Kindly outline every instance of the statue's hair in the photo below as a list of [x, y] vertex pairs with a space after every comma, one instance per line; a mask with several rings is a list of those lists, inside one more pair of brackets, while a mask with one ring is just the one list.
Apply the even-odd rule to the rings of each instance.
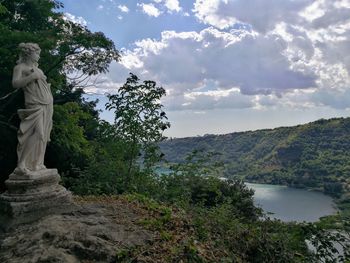
[[18, 47], [20, 51], [19, 59], [17, 62], [17, 64], [25, 62], [30, 55], [34, 52], [40, 52], [41, 50], [38, 44], [34, 43], [20, 43]]

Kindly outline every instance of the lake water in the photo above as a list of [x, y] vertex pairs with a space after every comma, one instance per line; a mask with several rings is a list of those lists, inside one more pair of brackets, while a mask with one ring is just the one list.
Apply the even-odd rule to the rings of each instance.
[[255, 190], [254, 201], [256, 205], [264, 209], [264, 211], [274, 213], [268, 217], [272, 218], [276, 218], [286, 222], [292, 221], [303, 222], [301, 221], [313, 222], [317, 221], [320, 217], [336, 213], [336, 207], [331, 197], [325, 195], [319, 192], [309, 191], [302, 189], [297, 189], [284, 186], [275, 185], [259, 184], [246, 183], [247, 186]]
[[[255, 205], [261, 207], [266, 212], [274, 213], [268, 216], [271, 218], [276, 218], [286, 222], [294, 221], [301, 222], [305, 221], [308, 222], [313, 222], [318, 221], [320, 217], [337, 213], [336, 206], [333, 201], [332, 198], [320, 192], [310, 191], [303, 189], [299, 189], [278, 185], [260, 184], [246, 183], [247, 186], [255, 191], [254, 198]], [[156, 169], [156, 173], [166, 175], [172, 171], [167, 168], [161, 167]], [[227, 179], [222, 178], [223, 180]]]

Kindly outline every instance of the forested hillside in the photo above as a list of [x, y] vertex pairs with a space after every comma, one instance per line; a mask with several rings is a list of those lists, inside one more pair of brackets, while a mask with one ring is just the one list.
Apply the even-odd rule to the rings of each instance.
[[182, 162], [187, 154], [194, 150], [198, 150], [206, 152], [212, 151], [220, 153], [215, 159], [223, 162], [225, 176], [229, 178], [244, 178], [249, 181], [258, 182], [289, 185], [297, 187], [317, 188], [329, 194], [338, 195], [342, 192], [348, 192], [350, 180], [350, 118], [335, 118], [328, 120], [322, 119], [308, 124], [291, 127], [284, 127], [272, 129], [232, 133], [223, 135], [207, 135], [200, 137], [195, 137], [171, 139], [161, 143], [161, 148], [167, 160], [171, 162]]
[[[255, 206], [253, 200], [254, 192], [240, 180], [220, 180], [221, 176], [246, 178], [257, 181], [323, 188], [330, 193], [335, 194], [346, 188], [350, 166], [349, 159], [350, 119], [336, 119], [290, 128], [171, 140], [160, 144], [168, 159], [177, 163], [165, 177], [154, 171], [163, 156], [158, 147], [164, 131], [171, 126], [161, 102], [166, 90], [151, 80], [141, 80], [132, 73], [113, 95], [108, 95], [106, 109], [114, 113], [114, 124], [108, 123], [100, 118], [97, 102], [85, 100], [84, 91], [99, 74], [107, 72], [112, 61], [118, 62], [121, 56], [113, 41], [100, 32], [92, 32], [85, 26], [70, 20], [63, 11], [63, 4], [58, 0], [1, 0], [0, 6], [0, 193], [5, 191], [5, 181], [16, 167], [17, 132], [20, 121], [16, 110], [25, 108], [22, 90], [14, 89], [12, 83], [12, 72], [19, 54], [18, 45], [22, 43], [35, 42], [42, 48], [39, 64], [51, 86], [54, 102], [53, 128], [50, 142], [46, 150], [45, 163], [48, 168], [57, 168], [64, 186], [74, 194], [72, 209], [59, 215], [53, 214], [32, 223], [8, 228], [0, 221], [0, 262], [73, 262], [287, 262], [349, 262], [350, 255], [348, 235], [340, 235], [349, 229], [350, 213], [331, 216], [316, 223], [287, 223], [268, 219], [261, 209]], [[350, 211], [350, 199], [343, 199], [344, 211]], [[189, 154], [184, 162], [183, 157], [195, 149], [204, 149], [196, 154]], [[339, 243], [344, 252], [337, 254], [335, 243]], [[315, 247], [315, 251], [309, 251], [305, 239]], [[215, 166], [214, 161], [223, 161], [224, 166]], [[209, 151], [221, 152], [221, 155], [211, 155]]]
[[[74, 171], [81, 170], [94, 160], [100, 146], [97, 142], [102, 141], [101, 136], [109, 126], [99, 119], [95, 101], [86, 101], [83, 96], [83, 88], [87, 85], [87, 81], [96, 75], [107, 71], [110, 63], [119, 59], [119, 53], [113, 42], [101, 32], [92, 32], [83, 25], [68, 20], [61, 11], [62, 3], [58, 1], [0, 1], [0, 114], [0, 191], [4, 190], [4, 182], [16, 166], [17, 131], [19, 124], [17, 109], [24, 109], [24, 98], [22, 90], [15, 90], [12, 85], [12, 72], [18, 58], [19, 51], [18, 45], [23, 42], [35, 42], [41, 47], [41, 57], [39, 61], [39, 66], [44, 72], [51, 87], [55, 103], [53, 120], [55, 124], [51, 136], [52, 140], [47, 150], [45, 163], [49, 167], [58, 168], [61, 174], [73, 175]], [[80, 77], [74, 77], [73, 72], [79, 72]]]

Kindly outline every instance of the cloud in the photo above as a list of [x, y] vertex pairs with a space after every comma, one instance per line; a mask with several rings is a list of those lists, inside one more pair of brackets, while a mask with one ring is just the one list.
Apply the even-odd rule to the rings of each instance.
[[240, 93], [239, 89], [233, 88], [228, 90], [219, 90], [199, 92], [193, 92], [185, 93], [184, 97], [186, 100], [186, 102], [181, 109], [182, 110], [192, 109], [197, 110], [224, 109], [226, 108], [233, 109], [253, 108], [255, 105], [254, 101], [254, 97], [250, 96], [246, 96]]
[[79, 24], [83, 26], [87, 26], [88, 22], [82, 17], [80, 16], [76, 16], [67, 12], [66, 11], [63, 15], [65, 20], [66, 19], [74, 23], [75, 23]]
[[88, 93], [101, 94], [109, 93], [113, 94], [117, 92], [118, 88], [122, 86], [125, 82], [128, 76], [129, 76], [130, 70], [120, 63], [112, 62], [109, 68], [110, 73], [104, 74], [99, 75], [96, 81], [92, 80], [97, 84], [91, 83], [92, 85], [84, 90]]
[[313, 0], [285, 0], [281, 1], [265, 0], [249, 0], [251, 1], [243, 0], [196, 0], [194, 4], [193, 12], [200, 22], [214, 26], [220, 29], [224, 29], [232, 27], [235, 23], [240, 22], [247, 23], [253, 26], [254, 30], [264, 33], [274, 28], [275, 24], [285, 21], [288, 22], [295, 22], [298, 18], [298, 13], [310, 4], [313, 3]]
[[309, 22], [311, 22], [316, 19], [321, 17], [325, 14], [324, 3], [326, 2], [322, 1], [315, 1], [315, 2], [305, 8], [299, 12], [299, 16], [303, 17], [305, 19]]
[[125, 5], [118, 5], [118, 9], [122, 12], [127, 13], [129, 12], [129, 8]]
[[340, 1], [320, 0], [302, 10], [314, 10], [318, 15], [309, 17], [306, 22], [294, 25], [285, 25], [285, 32], [291, 36], [291, 40], [287, 40], [289, 47], [285, 54], [291, 62], [293, 68], [303, 71], [313, 71], [317, 76], [318, 87], [321, 89], [334, 89], [334, 87], [340, 91], [350, 88], [349, 78], [350, 66], [350, 0], [344, 0]]
[[[335, 63], [331, 59], [332, 55], [337, 58], [341, 56], [340, 60], [344, 63], [349, 70], [350, 67], [346, 57], [350, 50], [349, 40], [350, 18], [350, 0], [286, 0], [282, 1], [262, 0], [196, 0], [193, 11], [200, 22], [214, 26], [219, 29], [223, 30], [227, 30], [234, 27], [238, 23], [245, 23], [252, 26], [253, 30], [264, 35], [268, 34], [272, 31], [281, 36], [284, 40], [289, 41], [286, 37], [293, 38], [296, 43], [296, 37], [299, 37], [299, 44], [303, 44], [305, 49], [299, 45], [298, 49], [290, 47], [288, 51], [294, 51], [294, 60], [299, 60], [297, 52], [301, 55], [308, 49], [308, 54], [313, 54], [317, 48], [321, 55], [329, 59], [322, 58], [323, 62]], [[286, 28], [281, 31], [281, 24]], [[279, 33], [275, 30], [279, 28]]]
[[[106, 78], [104, 90], [113, 90], [114, 84], [124, 82], [129, 72], [133, 72], [143, 79], [152, 79], [167, 89], [168, 96], [163, 100], [168, 110], [190, 110], [202, 112], [210, 109], [247, 108], [259, 109], [279, 107], [300, 108], [309, 108], [322, 106], [343, 109], [350, 108], [350, 0], [286, 0], [282, 1], [262, 0], [196, 0], [193, 11], [199, 21], [210, 26], [200, 31], [177, 32], [173, 31], [163, 31], [158, 39], [145, 38], [135, 42], [132, 48], [123, 51], [124, 55], [120, 64], [113, 67], [113, 74], [117, 70], [117, 74]], [[165, 0], [153, 0], [158, 16], [165, 11]], [[145, 4], [139, 4], [143, 9]]]
[[193, 11], [200, 22], [213, 26], [214, 26], [220, 29], [224, 29], [230, 27], [238, 21], [235, 17], [231, 15], [227, 15], [219, 14], [218, 12], [221, 2], [220, 0], [205, 1], [203, 0], [196, 0]]
[[335, 92], [331, 90], [323, 90], [316, 92], [309, 98], [313, 101], [318, 105], [325, 106], [329, 106], [336, 109], [350, 109], [350, 89], [348, 89], [341, 92]]
[[179, 12], [183, 9], [180, 6], [179, 1], [177, 0], [165, 0], [165, 7], [171, 12]]
[[153, 0], [154, 3], [156, 3], [156, 5], [155, 7], [162, 11], [170, 13], [170, 14], [175, 13], [179, 13], [185, 16], [189, 14], [187, 13], [182, 12], [183, 9], [182, 8], [180, 5], [180, 4], [179, 0]]
[[142, 3], [140, 4], [136, 4], [140, 7], [141, 7], [143, 12], [149, 16], [158, 17], [161, 13], [162, 12], [151, 3], [149, 4]]
[[[313, 42], [316, 49], [318, 49], [321, 54], [321, 61], [336, 66], [339, 68], [344, 68], [350, 73], [350, 1], [346, 0], [333, 2], [327, 0], [324, 5], [325, 11], [323, 16], [313, 20], [311, 24], [303, 27], [305, 31]], [[344, 71], [341, 69], [338, 73]]]
[[134, 53], [139, 58], [149, 75], [168, 85], [184, 83], [182, 90], [198, 88], [202, 85], [204, 79], [216, 81], [216, 86], [225, 89], [229, 89], [238, 86], [243, 94], [260, 94], [281, 93], [293, 89], [302, 89], [315, 86], [313, 74], [306, 75], [301, 72], [291, 70], [289, 60], [282, 54], [286, 47], [286, 42], [273, 35], [267, 37], [263, 37], [247, 31], [222, 32], [213, 28], [207, 28], [198, 33], [194, 32], [186, 32], [178, 33], [171, 31], [163, 32], [161, 41], [150, 40], [138, 43]]
[[[315, 86], [315, 77], [312, 72], [305, 74], [296, 70], [292, 70], [289, 60], [283, 53], [287, 48], [287, 42], [274, 34], [267, 36], [261, 36], [253, 31], [240, 29], [223, 32], [211, 27], [198, 32], [185, 32], [163, 31], [160, 40], [146, 39], [136, 42], [134, 50], [124, 50], [124, 55], [118, 69], [119, 73], [123, 71], [123, 82], [129, 71], [137, 74], [143, 79], [152, 79], [167, 89], [168, 95], [164, 102], [168, 109], [177, 110], [184, 109], [203, 110], [217, 108], [253, 108], [259, 106], [256, 96], [268, 96], [272, 94], [276, 96], [300, 89], [307, 89]], [[110, 85], [103, 88], [107, 89], [114, 86]]]

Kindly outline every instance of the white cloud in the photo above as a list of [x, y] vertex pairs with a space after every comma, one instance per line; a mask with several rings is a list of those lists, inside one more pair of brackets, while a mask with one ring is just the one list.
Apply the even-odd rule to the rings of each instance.
[[177, 0], [165, 0], [165, 5], [167, 9], [171, 12], [176, 11], [174, 12], [179, 12], [183, 9], [180, 6], [179, 1]]
[[124, 75], [130, 71], [135, 73], [143, 79], [152, 79], [167, 89], [169, 95], [163, 100], [168, 109], [177, 110], [184, 109], [202, 110], [218, 108], [255, 108], [261, 106], [255, 96], [278, 96], [301, 89], [306, 89], [316, 85], [313, 73], [305, 74], [296, 70], [292, 70], [288, 59], [283, 53], [287, 48], [287, 42], [273, 34], [266, 36], [261, 36], [252, 31], [242, 30], [233, 30], [229, 32], [223, 32], [213, 28], [208, 28], [198, 32], [180, 32], [168, 31], [162, 32], [161, 40], [147, 39], [136, 42], [134, 50], [125, 50], [121, 63], [124, 68]]
[[144, 65], [143, 61], [141, 61], [139, 57], [137, 55], [130, 51], [126, 51], [123, 55], [120, 62], [125, 68], [131, 70], [131, 69], [135, 70], [143, 67]]
[[141, 45], [140, 43], [135, 51], [143, 62], [145, 68], [163, 83], [171, 84], [178, 83], [186, 83], [187, 87], [199, 87], [203, 79], [216, 80], [218, 87], [228, 89], [234, 86], [239, 87], [243, 94], [266, 94], [284, 92], [291, 89], [309, 88], [314, 85], [314, 79], [312, 75], [307, 76], [300, 72], [291, 70], [289, 60], [282, 54], [286, 47], [286, 43], [275, 36], [263, 37], [246, 31], [240, 34], [234, 31], [229, 33], [219, 31], [213, 28], [208, 28], [198, 33], [194, 32], [178, 33], [171, 31], [163, 32], [161, 41], [155, 41], [149, 40]]
[[183, 110], [187, 110], [191, 109], [196, 110], [207, 110], [221, 108], [221, 109], [228, 108], [232, 109], [237, 108], [254, 108], [255, 104], [252, 96], [246, 96], [241, 94], [238, 88], [234, 88], [227, 90], [219, 90], [209, 91], [189, 92], [184, 94], [184, 98], [186, 102], [180, 109]]
[[121, 12], [128, 13], [129, 12], [129, 8], [125, 5], [118, 5], [118, 7]]
[[[261, 109], [279, 107], [299, 108], [330, 107], [341, 109], [350, 108], [350, 0], [333, 1], [329, 0], [285, 0], [281, 1], [263, 0], [197, 0], [193, 10], [198, 19], [202, 22], [213, 26], [198, 32], [193, 31], [185, 32], [163, 31], [159, 39], [143, 39], [134, 43], [134, 49], [125, 50], [117, 75], [124, 81], [129, 71], [136, 73], [143, 79], [152, 79], [167, 89], [168, 95], [164, 100], [167, 109], [178, 110], [195, 110], [201, 112], [216, 108], [248, 108]], [[164, 0], [153, 0], [156, 6], [152, 5], [160, 16], [159, 4], [166, 4]], [[117, 80], [114, 75], [110, 83]], [[145, 4], [138, 4], [143, 8]], [[161, 10], [165, 11], [164, 5]]]
[[350, 1], [348, 0], [337, 0], [336, 2], [335, 0], [333, 4], [335, 8], [350, 8]]
[[342, 92], [335, 92], [331, 90], [321, 90], [312, 95], [310, 99], [315, 102], [319, 105], [324, 106], [329, 106], [336, 109], [350, 109], [350, 89], [345, 90]]
[[102, 5], [98, 5], [97, 7], [97, 11], [98, 9], [99, 11], [104, 9], [104, 6]]
[[149, 16], [158, 17], [161, 13], [162, 12], [151, 3], [149, 4], [142, 3], [140, 4], [136, 4], [141, 7], [143, 12]]
[[182, 13], [182, 9], [180, 5], [179, 0], [153, 0], [157, 5], [158, 8], [162, 10], [166, 10], [169, 13], [179, 13], [181, 12], [184, 16], [186, 13]]
[[127, 77], [129, 76], [130, 70], [127, 68], [121, 63], [112, 62], [109, 68], [110, 71], [111, 72], [103, 75], [99, 75], [98, 80], [96, 85], [92, 85], [92, 86], [85, 89], [86, 92], [91, 93], [99, 94], [112, 93], [110, 94], [116, 93], [116, 92], [120, 86], [121, 87], [125, 82]]
[[64, 18], [65, 19], [66, 19], [74, 23], [75, 23], [79, 24], [83, 26], [87, 26], [88, 23], [87, 22], [83, 17], [77, 16], [74, 15], [67, 12], [63, 14]]
[[313, 3], [300, 12], [299, 13], [300, 16], [304, 18], [309, 22], [311, 22], [316, 19], [322, 17], [325, 13], [325, 1], [323, 0], [318, 0]]
[[219, 0], [206, 1], [204, 0], [196, 0], [193, 11], [198, 19], [202, 22], [216, 27], [220, 29], [224, 29], [229, 27], [233, 25], [233, 24], [237, 22], [237, 19], [233, 16], [229, 15], [223, 15], [218, 13], [218, 10], [220, 6], [221, 1]]
[[196, 0], [193, 11], [200, 22], [214, 26], [220, 29], [232, 27], [235, 23], [240, 22], [247, 23], [253, 26], [253, 29], [260, 32], [266, 32], [274, 28], [275, 24], [284, 21], [296, 21], [298, 18], [297, 13], [302, 10], [311, 3], [313, 3], [313, 0], [285, 0], [281, 1], [263, 0], [253, 0], [249, 1], [245, 0]]

